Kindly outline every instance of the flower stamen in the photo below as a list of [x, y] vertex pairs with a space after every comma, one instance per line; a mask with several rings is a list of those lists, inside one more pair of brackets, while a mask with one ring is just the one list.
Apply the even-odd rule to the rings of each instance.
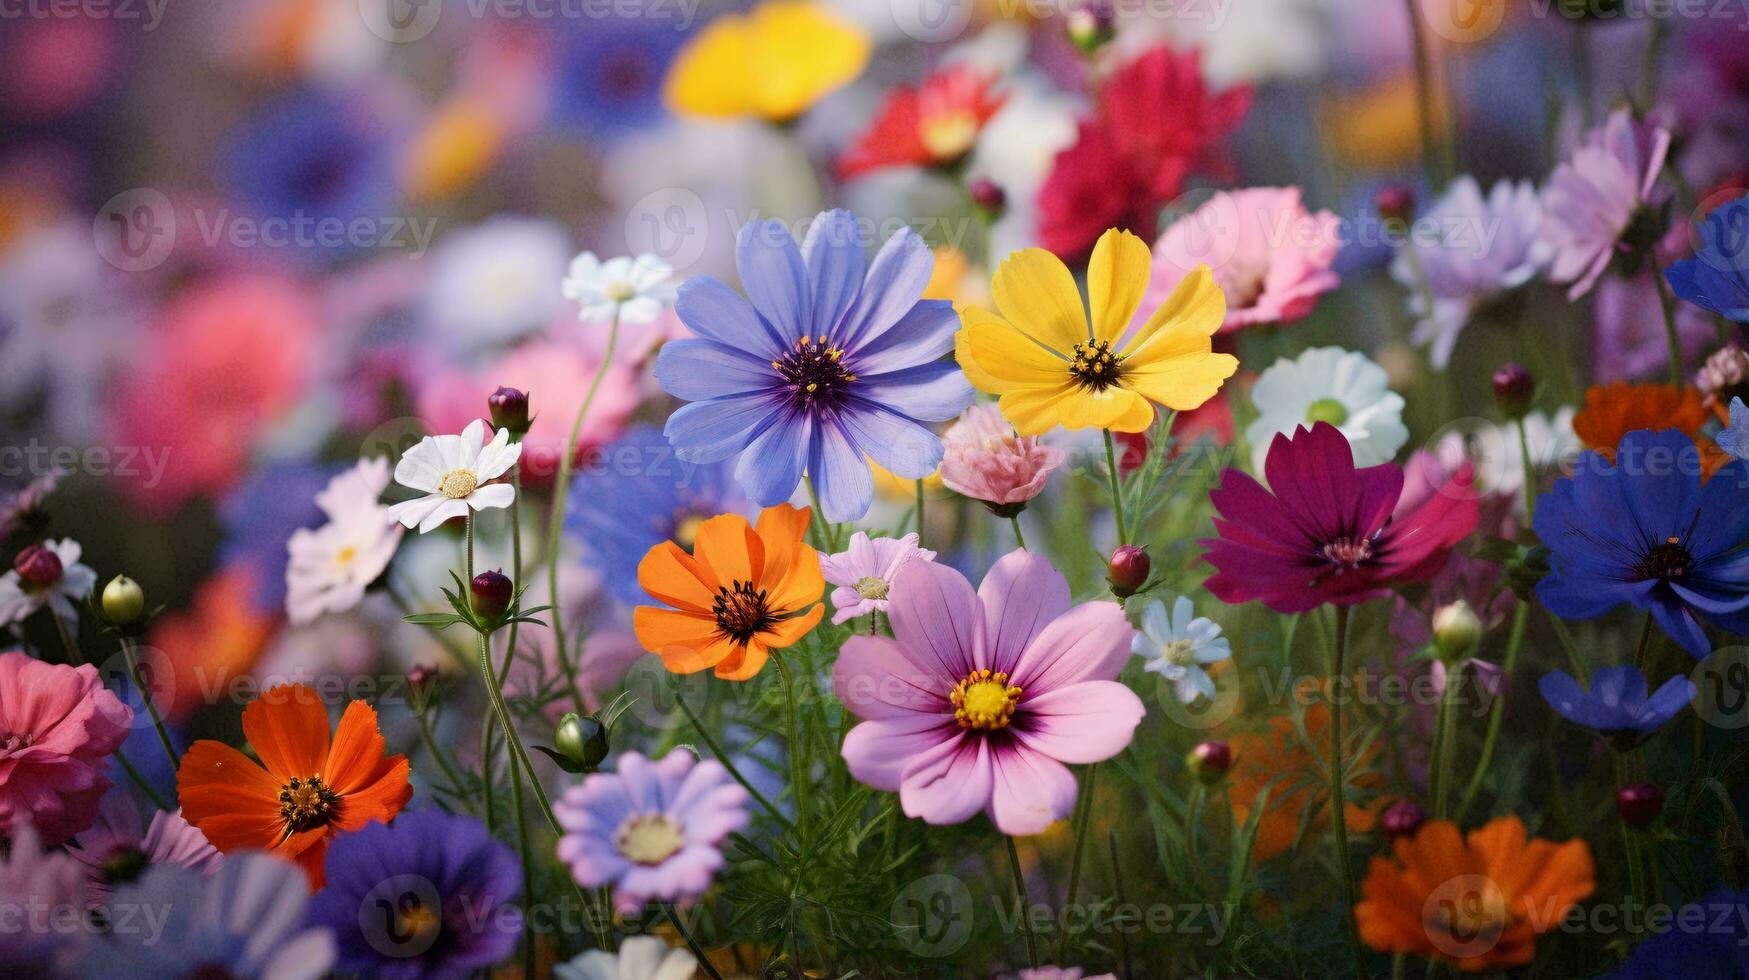
[[1009, 677], [1006, 673], [985, 668], [974, 671], [956, 685], [949, 695], [956, 721], [961, 727], [992, 731], [1008, 727], [1023, 692], [1021, 688], [1008, 685]]
[[802, 408], [832, 407], [842, 400], [857, 377], [845, 368], [842, 361], [846, 351], [830, 344], [824, 334], [817, 339], [804, 334], [796, 343], [792, 350], [770, 364], [788, 386], [792, 400]]
[[285, 822], [288, 834], [304, 831], [328, 822], [339, 802], [339, 796], [317, 774], [304, 779], [293, 777], [282, 786], [278, 794], [281, 818]]
[[752, 582], [737, 581], [731, 586], [720, 587], [713, 603], [713, 610], [720, 633], [738, 645], [745, 646], [756, 634], [768, 630], [778, 619], [770, 609], [767, 592], [756, 588]]
[[1112, 352], [1110, 342], [1102, 340], [1090, 340], [1078, 343], [1073, 347], [1070, 374], [1082, 388], [1098, 393], [1118, 385], [1122, 374], [1123, 356]]
[[616, 847], [625, 858], [639, 865], [652, 866], [660, 864], [683, 848], [685, 841], [683, 829], [677, 822], [662, 814], [647, 814], [630, 817], [621, 825], [614, 838]]
[[474, 493], [478, 486], [478, 479], [471, 470], [457, 469], [444, 474], [439, 483], [438, 490], [446, 497], [454, 500], [465, 499]]

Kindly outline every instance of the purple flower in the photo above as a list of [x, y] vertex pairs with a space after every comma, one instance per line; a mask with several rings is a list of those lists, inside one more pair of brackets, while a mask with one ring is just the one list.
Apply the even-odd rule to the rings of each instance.
[[836, 612], [832, 622], [839, 624], [855, 617], [887, 610], [892, 583], [901, 566], [914, 558], [932, 562], [936, 556], [935, 551], [918, 548], [919, 534], [912, 532], [901, 538], [870, 538], [867, 533], [858, 531], [852, 537], [846, 551], [821, 558], [821, 568], [824, 578], [836, 587], [830, 596]]
[[91, 935], [84, 927], [65, 932], [51, 928], [51, 923], [71, 921], [82, 923], [88, 904], [85, 876], [73, 858], [57, 850], [44, 851], [39, 833], [29, 822], [21, 822], [10, 830], [10, 845], [0, 857], [0, 909], [9, 913], [12, 920], [4, 930], [4, 941], [0, 941], [0, 976], [69, 977], [79, 975], [77, 969]]
[[1741, 460], [1749, 460], [1749, 408], [1740, 397], [1734, 397], [1729, 408], [1729, 424], [1716, 436], [1716, 441], [1720, 448], [1730, 455]]
[[[1592, 316], [1594, 323], [1593, 371], [1596, 383], [1638, 379], [1665, 369], [1670, 355], [1664, 317], [1652, 269], [1630, 277], [1611, 277], [1600, 282], [1595, 289]], [[1695, 307], [1683, 305], [1676, 309], [1678, 339], [1685, 363], [1700, 358], [1717, 339], [1710, 317]]]
[[183, 818], [180, 810], [154, 813], [149, 825], [145, 825], [131, 796], [121, 788], [112, 788], [102, 799], [96, 821], [73, 840], [76, 848], [68, 852], [85, 867], [93, 893], [104, 894], [112, 884], [130, 881], [154, 865], [169, 864], [210, 876], [220, 868], [223, 858], [202, 833]]
[[522, 920], [515, 901], [522, 890], [522, 875], [516, 856], [476, 819], [434, 811], [404, 813], [390, 824], [374, 823], [334, 839], [326, 858], [326, 885], [311, 905], [310, 922], [331, 928], [338, 944], [341, 969], [384, 978], [462, 977], [500, 962], [516, 949]]
[[1569, 674], [1557, 670], [1544, 675], [1539, 683], [1540, 692], [1558, 714], [1572, 723], [1606, 736], [1625, 737], [1633, 741], [1648, 736], [1669, 721], [1693, 700], [1697, 692], [1695, 684], [1684, 675], [1674, 676], [1648, 697], [1648, 680], [1638, 668], [1631, 666], [1601, 668], [1592, 675], [1589, 693]]
[[1568, 159], [1556, 168], [1543, 195], [1544, 220], [1541, 238], [1552, 251], [1551, 281], [1571, 284], [1569, 299], [1578, 299], [1590, 290], [1614, 258], [1618, 242], [1650, 198], [1670, 145], [1671, 134], [1662, 127], [1636, 121], [1629, 109], [1615, 111], [1603, 126], [1591, 131]]
[[726, 836], [747, 826], [749, 794], [714, 760], [699, 761], [687, 750], [675, 750], [656, 763], [633, 751], [620, 755], [615, 773], [594, 773], [555, 803], [554, 814], [565, 833], [558, 844], [557, 857], [569, 866], [575, 881], [588, 888], [612, 885], [617, 909], [629, 915], [651, 901], [688, 902], [706, 892], [725, 859], [720, 846]]
[[951, 350], [959, 322], [950, 302], [919, 299], [933, 269], [933, 256], [921, 237], [907, 228], [896, 233], [870, 263], [865, 260], [857, 218], [840, 209], [818, 215], [800, 247], [779, 221], [743, 226], [737, 244], [737, 264], [746, 299], [713, 277], [694, 277], [680, 288], [675, 312], [697, 337], [673, 341], [661, 349], [655, 372], [665, 392], [690, 403], [674, 413], [663, 430], [683, 460], [710, 463], [741, 453], [735, 476], [756, 503], [770, 507], [790, 500], [805, 472], [820, 495], [825, 520], [844, 521], [862, 518], [873, 499], [869, 458], [900, 477], [916, 479], [932, 473], [943, 457], [943, 442], [926, 423], [952, 418], [972, 402], [973, 390], [956, 364], [941, 358]]
[[1676, 295], [1701, 308], [1739, 323], [1749, 324], [1749, 196], [1718, 205], [1695, 229], [1701, 243], [1694, 258], [1674, 263], [1665, 272]]

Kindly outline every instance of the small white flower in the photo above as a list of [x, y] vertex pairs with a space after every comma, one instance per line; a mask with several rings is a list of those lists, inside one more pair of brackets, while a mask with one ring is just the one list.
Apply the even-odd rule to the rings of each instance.
[[655, 321], [666, 306], [674, 302], [677, 290], [671, 282], [672, 268], [652, 254], [614, 258], [602, 263], [592, 252], [584, 252], [573, 260], [563, 284], [563, 293], [566, 298], [580, 303], [579, 319], [588, 322], [607, 321], [617, 314], [622, 324], [645, 324]]
[[1221, 636], [1221, 627], [1208, 619], [1195, 616], [1193, 604], [1188, 597], [1178, 597], [1170, 614], [1162, 600], [1153, 600], [1143, 611], [1140, 629], [1132, 639], [1132, 652], [1144, 658], [1146, 670], [1157, 673], [1173, 683], [1176, 696], [1187, 705], [1200, 697], [1214, 698], [1217, 689], [1205, 669], [1205, 665], [1227, 659], [1231, 654], [1229, 640]]
[[592, 950], [554, 968], [554, 976], [559, 980], [690, 980], [696, 975], [697, 959], [686, 950], [669, 948], [660, 938], [652, 936], [637, 936], [624, 939], [617, 955], [599, 950]]
[[552, 283], [563, 274], [573, 245], [563, 228], [552, 221], [515, 217], [498, 217], [476, 226], [457, 231], [445, 237], [432, 254], [432, 272], [425, 303], [426, 317], [436, 330], [464, 349], [505, 341], [546, 326], [563, 309], [563, 297]]
[[509, 471], [521, 456], [522, 444], [510, 444], [508, 430], [498, 429], [491, 442], [481, 447], [486, 421], [477, 418], [458, 435], [427, 436], [403, 455], [395, 468], [395, 481], [427, 495], [391, 506], [390, 517], [409, 528], [417, 527], [421, 533], [429, 532], [451, 518], [466, 516], [470, 510], [508, 507], [514, 502], [514, 488], [506, 483], [489, 483]]
[[1263, 373], [1252, 389], [1252, 398], [1260, 416], [1246, 428], [1246, 437], [1252, 448], [1254, 471], [1260, 474], [1275, 434], [1291, 434], [1320, 420], [1335, 425], [1350, 442], [1356, 466], [1370, 466], [1390, 461], [1408, 440], [1408, 431], [1401, 418], [1405, 399], [1389, 390], [1386, 371], [1364, 355], [1335, 347], [1311, 348], [1294, 360], [1281, 359]]
[[96, 571], [79, 562], [82, 552], [81, 545], [68, 537], [59, 541], [44, 540], [42, 547], [53, 554], [60, 564], [60, 576], [47, 584], [32, 586], [23, 581], [18, 571], [12, 569], [0, 577], [0, 626], [21, 622], [46, 605], [61, 619], [75, 625], [79, 620], [75, 603], [90, 596], [96, 582]]
[[343, 612], [359, 604], [367, 587], [381, 575], [393, 558], [404, 530], [380, 499], [391, 478], [387, 457], [365, 460], [333, 478], [315, 500], [331, 522], [317, 529], [297, 529], [288, 541], [289, 561], [286, 568], [288, 618], [293, 625], [307, 624], [323, 614]]

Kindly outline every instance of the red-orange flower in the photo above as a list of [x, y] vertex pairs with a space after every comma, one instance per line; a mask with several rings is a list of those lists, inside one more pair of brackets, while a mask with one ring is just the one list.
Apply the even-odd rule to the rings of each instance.
[[885, 168], [905, 166], [924, 167], [951, 165], [969, 153], [984, 125], [1002, 106], [1006, 97], [992, 93], [996, 77], [968, 65], [958, 65], [929, 75], [918, 88], [894, 88], [872, 122], [837, 163], [840, 179], [847, 179]]
[[1699, 391], [1692, 387], [1663, 384], [1638, 384], [1622, 381], [1588, 388], [1585, 407], [1573, 418], [1574, 432], [1586, 445], [1612, 461], [1621, 439], [1630, 432], [1643, 429], [1676, 429], [1691, 437], [1700, 450], [1704, 472], [1708, 477], [1732, 459], [1701, 433], [1711, 416]]
[[1375, 950], [1448, 960], [1467, 972], [1523, 965], [1534, 959], [1536, 936], [1555, 927], [1573, 906], [1594, 891], [1594, 864], [1588, 845], [1580, 839], [1562, 843], [1528, 838], [1523, 823], [1514, 815], [1494, 820], [1464, 838], [1455, 823], [1437, 820], [1423, 825], [1414, 836], [1397, 839], [1392, 858], [1374, 857], [1363, 885], [1364, 899], [1354, 907], [1361, 938]]
[[[1308, 704], [1303, 715], [1304, 740], [1290, 717], [1271, 717], [1267, 732], [1241, 732], [1228, 739], [1235, 761], [1228, 777], [1229, 799], [1236, 825], [1245, 826], [1260, 795], [1268, 788], [1264, 813], [1259, 816], [1252, 857], [1261, 862], [1292, 849], [1302, 832], [1320, 831], [1330, 826], [1331, 800], [1325, 784], [1290, 775], [1318, 772], [1329, 758], [1330, 710], [1321, 699]], [[1351, 760], [1346, 768], [1354, 782], [1348, 787], [1344, 812], [1350, 833], [1370, 832], [1387, 800], [1377, 795], [1360, 805], [1355, 797], [1382, 785], [1383, 779], [1377, 772], [1354, 777], [1356, 770], [1368, 770], [1376, 763], [1376, 745], [1357, 761]]]
[[281, 685], [270, 689], [243, 710], [243, 732], [261, 762], [257, 763], [230, 746], [211, 740], [196, 741], [182, 760], [177, 779], [183, 815], [220, 851], [265, 850], [301, 865], [315, 890], [324, 884], [323, 865], [329, 841], [339, 833], [357, 830], [373, 821], [389, 822], [411, 797], [410, 768], [404, 755], [387, 756], [374, 709], [362, 701], [350, 702], [330, 740], [329, 717], [315, 689], [302, 685]]

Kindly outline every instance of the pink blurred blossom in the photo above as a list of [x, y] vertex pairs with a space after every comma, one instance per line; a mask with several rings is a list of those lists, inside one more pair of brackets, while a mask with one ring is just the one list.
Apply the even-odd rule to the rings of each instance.
[[99, 801], [109, 786], [109, 757], [126, 740], [133, 716], [132, 710], [104, 687], [96, 668], [88, 664], [75, 667], [41, 662], [21, 652], [0, 653], [0, 831], [15, 832], [21, 821], [34, 824], [47, 844], [60, 843], [87, 829], [96, 817]]

